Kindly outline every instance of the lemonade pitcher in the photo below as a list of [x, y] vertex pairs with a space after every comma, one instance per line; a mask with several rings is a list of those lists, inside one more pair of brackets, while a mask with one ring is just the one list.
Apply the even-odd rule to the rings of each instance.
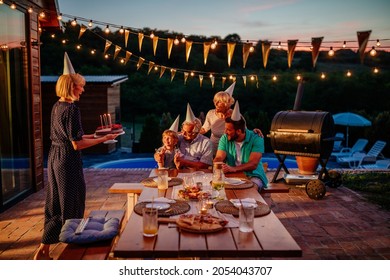
[[212, 194], [213, 198], [218, 199], [224, 199], [225, 197], [225, 193], [224, 189], [225, 183], [225, 177], [222, 168], [223, 163], [221, 162], [215, 162], [213, 167], [212, 186]]

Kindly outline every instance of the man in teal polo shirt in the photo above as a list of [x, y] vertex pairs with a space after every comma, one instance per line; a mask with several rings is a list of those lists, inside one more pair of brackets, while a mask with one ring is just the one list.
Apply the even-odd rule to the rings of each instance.
[[220, 139], [217, 152], [213, 162], [225, 162], [223, 166], [224, 173], [244, 172], [258, 187], [259, 192], [263, 188], [267, 188], [268, 181], [264, 171], [261, 159], [264, 152], [264, 139], [246, 128], [245, 122], [240, 113], [238, 101], [237, 100], [233, 111], [232, 116], [225, 119], [225, 133]]

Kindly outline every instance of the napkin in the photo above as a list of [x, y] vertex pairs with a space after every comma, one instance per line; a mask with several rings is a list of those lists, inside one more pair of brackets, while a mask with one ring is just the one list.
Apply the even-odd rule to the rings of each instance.
[[257, 207], [257, 203], [255, 199], [251, 198], [245, 198], [243, 199], [230, 199], [230, 203], [231, 202], [233, 203], [235, 207], [239, 208], [241, 205], [240, 200], [244, 206], [249, 207]]
[[[163, 197], [158, 197], [153, 200], [153, 202], [158, 203], [174, 203], [177, 201]], [[152, 202], [152, 200], [148, 199], [144, 199], [146, 200], [139, 200], [139, 202]]]
[[242, 180], [238, 178], [225, 178], [226, 183], [228, 183], [230, 185], [239, 185], [243, 183], [243, 180]]

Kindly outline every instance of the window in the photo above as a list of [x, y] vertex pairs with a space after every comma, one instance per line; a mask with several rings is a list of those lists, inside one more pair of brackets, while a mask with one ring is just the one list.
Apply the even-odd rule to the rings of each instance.
[[30, 132], [29, 71], [29, 58], [26, 40], [26, 18], [25, 14], [17, 10], [10, 9], [8, 5], [0, 5], [0, 118], [0, 182], [1, 186], [0, 201], [0, 210], [6, 205], [32, 189], [31, 155]]

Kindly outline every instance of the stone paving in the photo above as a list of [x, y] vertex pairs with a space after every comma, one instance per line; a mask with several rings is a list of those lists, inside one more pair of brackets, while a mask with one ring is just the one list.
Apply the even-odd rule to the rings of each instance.
[[[312, 200], [306, 194], [304, 188], [292, 187], [289, 193], [282, 193], [266, 195], [265, 199], [270, 204], [272, 209], [303, 250], [303, 257], [298, 259], [331, 260], [335, 259], [382, 260], [390, 259], [390, 212], [386, 211], [367, 201], [357, 193], [343, 187], [335, 188], [327, 188], [326, 196], [321, 200]], [[0, 259], [7, 260], [31, 260], [39, 245], [43, 226], [43, 211], [45, 190], [35, 193], [11, 208], [0, 214]], [[108, 193], [108, 189], [114, 182], [138, 182], [149, 175], [150, 170], [140, 169], [99, 169], [85, 168], [85, 174], [87, 185], [87, 193], [86, 214], [95, 209], [126, 209], [126, 195]], [[60, 254], [65, 245], [61, 243], [51, 248], [51, 254], [54, 259]], [[272, 178], [272, 172], [268, 172], [268, 176]]]

